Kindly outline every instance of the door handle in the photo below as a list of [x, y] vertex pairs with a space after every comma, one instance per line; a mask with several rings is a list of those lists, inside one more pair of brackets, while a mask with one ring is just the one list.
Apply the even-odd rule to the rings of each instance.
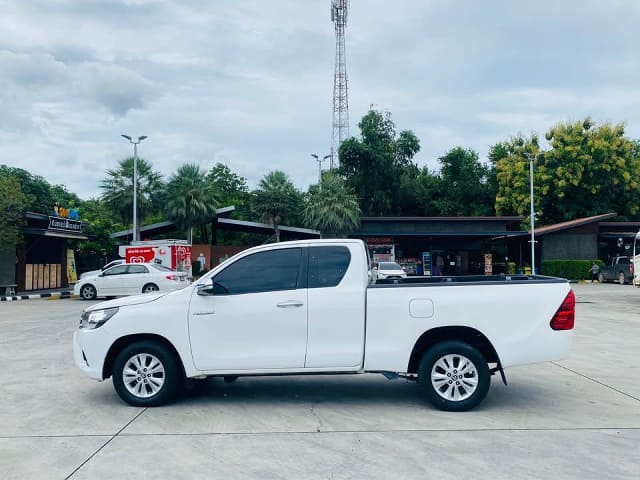
[[279, 308], [292, 308], [290, 307], [298, 308], [303, 306], [303, 302], [297, 301], [285, 301], [287, 302], [282, 302], [277, 304], [278, 309]]

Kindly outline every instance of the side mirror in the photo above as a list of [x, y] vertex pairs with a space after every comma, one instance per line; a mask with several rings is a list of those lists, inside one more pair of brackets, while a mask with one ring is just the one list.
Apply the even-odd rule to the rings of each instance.
[[213, 282], [209, 283], [203, 284], [198, 284], [197, 287], [197, 295], [202, 296], [213, 296], [214, 294], [214, 286]]

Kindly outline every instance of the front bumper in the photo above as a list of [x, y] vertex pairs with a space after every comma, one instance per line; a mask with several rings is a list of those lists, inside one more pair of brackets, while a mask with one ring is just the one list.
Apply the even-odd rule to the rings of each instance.
[[102, 343], [95, 334], [96, 330], [78, 330], [74, 332], [73, 345], [74, 359], [76, 366], [92, 379], [102, 381], [103, 364], [107, 353], [107, 349], [103, 347]]

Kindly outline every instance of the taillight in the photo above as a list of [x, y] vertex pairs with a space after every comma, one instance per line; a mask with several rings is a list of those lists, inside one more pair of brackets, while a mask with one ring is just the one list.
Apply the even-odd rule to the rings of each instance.
[[166, 275], [166, 279], [176, 281], [178, 280], [178, 277], [176, 275], [170, 274], [168, 275]]
[[549, 324], [553, 330], [570, 330], [574, 328], [575, 316], [575, 297], [574, 293], [571, 289]]

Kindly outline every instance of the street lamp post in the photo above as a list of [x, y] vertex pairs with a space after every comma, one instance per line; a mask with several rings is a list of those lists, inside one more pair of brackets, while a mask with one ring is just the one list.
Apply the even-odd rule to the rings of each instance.
[[533, 187], [534, 183], [534, 174], [533, 170], [534, 166], [534, 158], [535, 156], [525, 151], [524, 156], [529, 159], [530, 167], [530, 214], [531, 254], [532, 275], [535, 275], [535, 245], [534, 230], [535, 222], [534, 199], [534, 191]]
[[331, 155], [325, 155], [321, 160], [320, 157], [316, 154], [311, 154], [311, 155], [318, 163], [319, 178], [318, 183], [319, 181], [319, 188], [321, 192], [322, 190], [322, 182], [321, 184], [322, 176], [322, 171], [321, 164], [329, 158], [331, 158]]
[[137, 146], [145, 139], [149, 137], [145, 136], [140, 136], [136, 142], [130, 136], [122, 134], [121, 136], [128, 140], [134, 147], [134, 162], [133, 185], [133, 241], [138, 241], [139, 237], [137, 215], [137, 162], [138, 158], [137, 153]]

